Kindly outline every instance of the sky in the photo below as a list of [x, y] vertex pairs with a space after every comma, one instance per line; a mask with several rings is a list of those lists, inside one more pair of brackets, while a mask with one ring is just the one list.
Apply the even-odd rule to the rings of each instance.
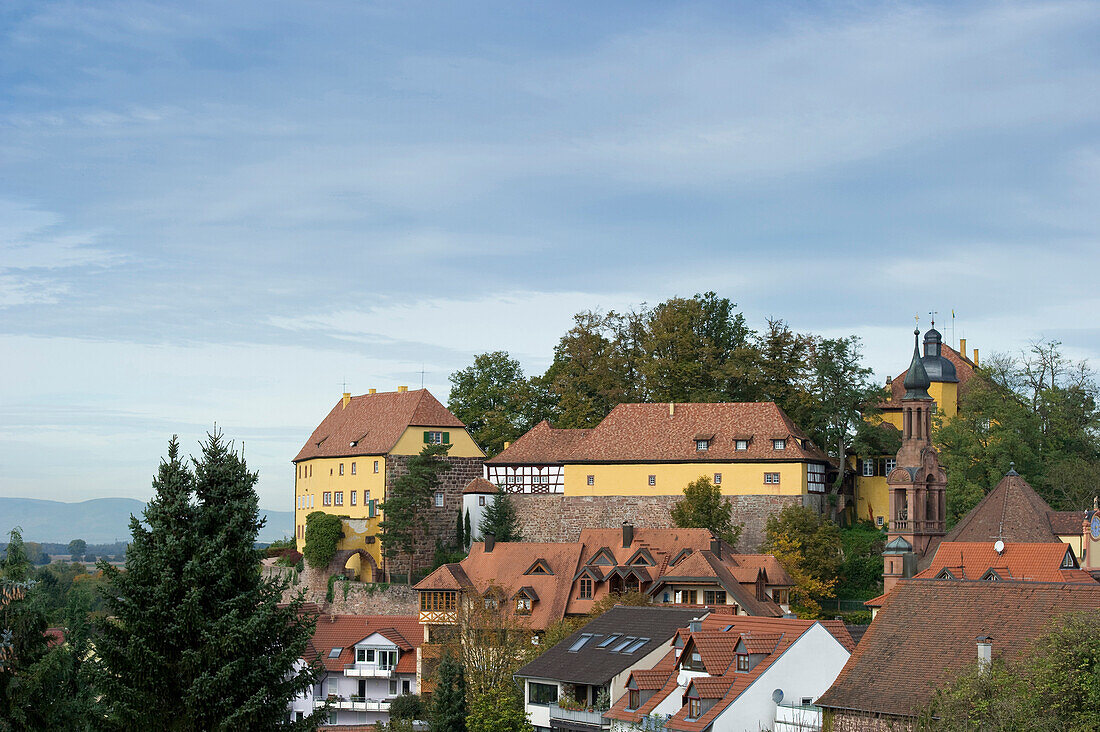
[[777, 316], [799, 331], [859, 336], [879, 379], [908, 366], [914, 313], [926, 328], [930, 310], [948, 339], [966, 337], [984, 353], [1018, 351], [1036, 339], [1058, 338], [1072, 358], [1100, 358], [1096, 277], [1100, 260], [1100, 4], [1089, 2], [479, 2], [63, 2], [7, 0], [0, 5], [0, 495], [75, 501], [108, 495], [148, 499], [151, 477], [173, 433], [191, 453], [213, 424], [244, 446], [265, 509], [291, 510], [294, 455], [342, 392], [424, 385], [446, 403], [449, 375], [486, 350], [508, 350], [531, 374], [543, 371], [575, 312], [624, 308], [712, 290], [736, 302], [754, 328]]

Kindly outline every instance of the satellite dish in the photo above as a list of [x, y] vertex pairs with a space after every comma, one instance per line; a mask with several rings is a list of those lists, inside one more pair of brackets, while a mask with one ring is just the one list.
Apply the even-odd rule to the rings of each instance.
[[994, 545], [994, 549], [997, 554], [1002, 554], [1005, 548], [1005, 543], [1001, 540], [997, 540]]
[[775, 704], [781, 703], [784, 697], [784, 692], [780, 689], [775, 689], [772, 693], [772, 699]]

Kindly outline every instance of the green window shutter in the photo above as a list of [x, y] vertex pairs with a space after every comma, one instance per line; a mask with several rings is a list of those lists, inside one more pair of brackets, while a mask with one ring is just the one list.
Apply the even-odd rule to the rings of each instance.
[[430, 432], [426, 430], [423, 434], [423, 440], [426, 444], [430, 442]]
[[442, 443], [445, 444], [450, 444], [449, 433], [450, 432], [443, 432], [442, 435]]

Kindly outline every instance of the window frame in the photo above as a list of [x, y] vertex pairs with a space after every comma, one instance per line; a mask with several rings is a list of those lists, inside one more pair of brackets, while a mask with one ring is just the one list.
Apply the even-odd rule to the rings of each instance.
[[713, 479], [714, 485], [722, 485], [722, 473], [714, 473]]
[[786, 451], [786, 443], [788, 441], [784, 438], [772, 438], [772, 449], [776, 451]]
[[781, 476], [781, 472], [764, 472], [764, 484], [769, 485], [780, 485]]
[[323, 492], [323, 506], [332, 506], [332, 492]]
[[344, 495], [344, 491], [338, 491], [333, 493], [334, 506], [343, 506]]
[[434, 495], [434, 507], [443, 507], [445, 503], [445, 494], [441, 491], [437, 491]]

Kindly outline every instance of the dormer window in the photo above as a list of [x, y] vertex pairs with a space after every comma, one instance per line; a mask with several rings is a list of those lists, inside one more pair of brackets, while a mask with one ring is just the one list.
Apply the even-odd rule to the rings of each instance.
[[697, 719], [701, 714], [701, 703], [699, 698], [695, 697], [688, 697], [688, 718], [692, 720]]
[[530, 598], [526, 597], [518, 597], [516, 603], [516, 609], [517, 613], [528, 614], [532, 611], [532, 602]]
[[993, 582], [997, 582], [1001, 581], [1001, 578], [995, 570], [991, 569], [982, 577], [983, 580]]
[[750, 670], [749, 665], [749, 658], [747, 654], [737, 654], [737, 661], [736, 670], [739, 672], [747, 672]]
[[747, 451], [749, 444], [749, 440], [745, 439], [739, 439], [734, 441], [734, 446], [736, 451]]
[[632, 710], [637, 709], [640, 705], [640, 693], [638, 689], [629, 689], [628, 709]]
[[710, 439], [697, 439], [695, 443], [696, 450], [700, 452], [709, 451]]
[[786, 449], [786, 439], [773, 439], [772, 442], [773, 450], [781, 451]]
[[1072, 569], [1077, 568], [1077, 564], [1071, 548], [1066, 550], [1061, 566], [1062, 569]]

